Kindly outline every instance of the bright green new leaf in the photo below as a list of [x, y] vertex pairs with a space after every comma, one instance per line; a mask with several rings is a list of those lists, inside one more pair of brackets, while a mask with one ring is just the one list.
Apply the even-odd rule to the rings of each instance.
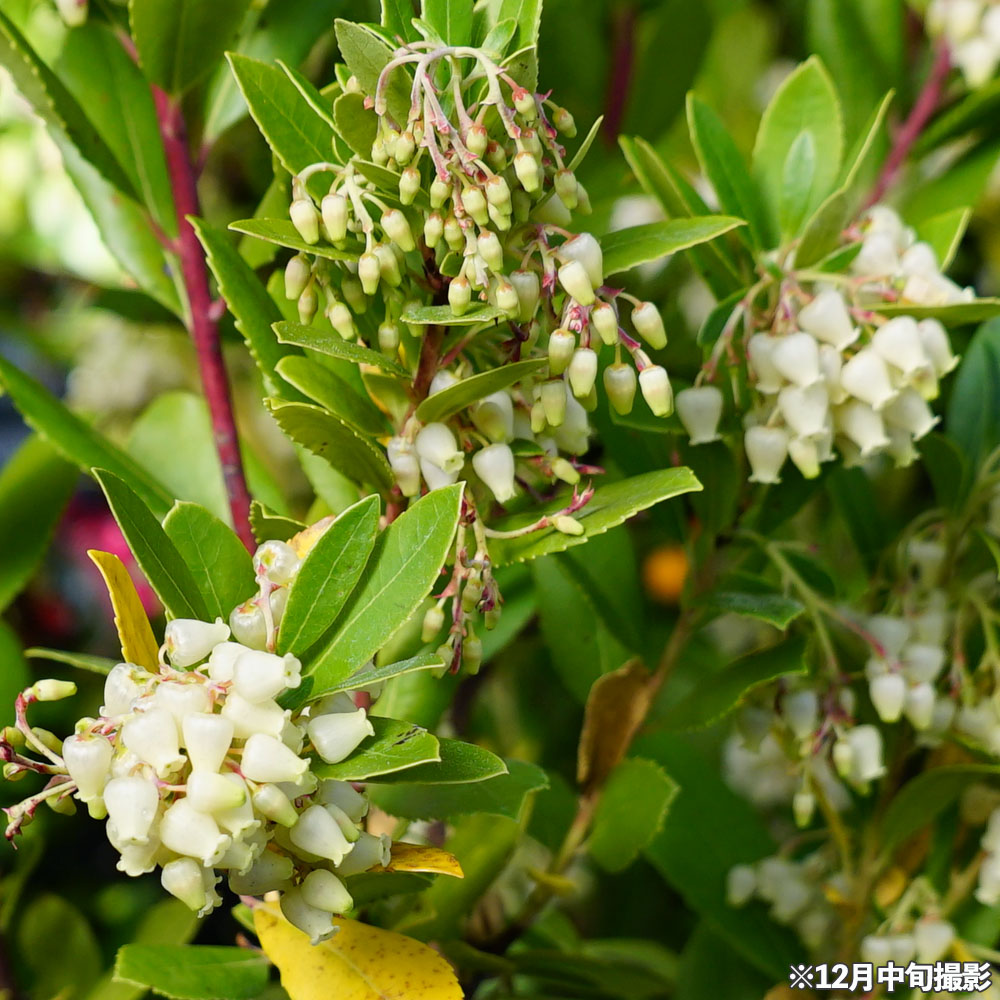
[[972, 215], [972, 208], [962, 207], [922, 220], [916, 228], [917, 238], [930, 244], [934, 250], [941, 270], [946, 271], [952, 262], [966, 231]]
[[471, 44], [472, 36], [473, 4], [465, 0], [421, 0], [421, 15], [441, 36], [447, 45], [464, 46]]
[[146, 987], [163, 996], [177, 1000], [253, 1000], [265, 987], [269, 977], [270, 964], [266, 957], [253, 950], [238, 947], [193, 945], [140, 944], [126, 944], [118, 950], [113, 978], [117, 981]]
[[712, 240], [726, 232], [746, 224], [740, 219], [724, 216], [709, 216], [690, 219], [674, 219], [669, 221], [644, 224], [615, 231], [603, 238], [602, 243], [605, 274], [609, 275], [628, 270], [643, 263], [660, 260], [666, 256]]
[[368, 397], [364, 396], [328, 367], [312, 359], [295, 354], [280, 359], [276, 370], [283, 380], [339, 418], [366, 434], [377, 437], [387, 433], [388, 427], [384, 416]]
[[[378, 128], [378, 119], [373, 111], [365, 107], [365, 98], [360, 93], [343, 93], [334, 101], [333, 112], [336, 131], [353, 152], [364, 159], [371, 155]], [[398, 180], [396, 186], [398, 191]]]
[[416, 409], [416, 417], [424, 423], [445, 420], [474, 403], [494, 393], [510, 387], [528, 376], [538, 373], [548, 364], [547, 359], [530, 359], [488, 370], [462, 380], [426, 398]]
[[[378, 35], [366, 26], [341, 19], [335, 21], [335, 32], [341, 55], [365, 94], [374, 96], [380, 73], [391, 58], [392, 48]], [[388, 75], [385, 95], [389, 114], [401, 126], [406, 123], [410, 107], [411, 78], [404, 68], [398, 67]]]
[[69, 665], [85, 671], [102, 675], [107, 675], [116, 664], [116, 660], [110, 658], [74, 652], [68, 652], [40, 647], [34, 647], [24, 650], [24, 656], [29, 659], [39, 659]]
[[369, 716], [376, 735], [366, 738], [347, 760], [331, 765], [318, 759], [312, 763], [312, 770], [319, 778], [346, 781], [363, 781], [440, 759], [438, 739], [424, 728], [410, 723], [376, 716]]
[[501, 758], [482, 747], [455, 739], [439, 738], [440, 761], [421, 765], [393, 775], [385, 780], [390, 782], [401, 781], [420, 784], [467, 784], [487, 780], [507, 773], [506, 765]]
[[401, 321], [408, 324], [423, 325], [457, 326], [472, 325], [505, 319], [506, 314], [496, 306], [477, 302], [471, 304], [462, 315], [455, 314], [450, 306], [421, 306], [408, 307], [401, 316]]
[[984, 322], [1000, 315], [1000, 298], [991, 297], [958, 302], [952, 304], [936, 306], [924, 306], [906, 302], [899, 302], [879, 306], [878, 310], [880, 314], [889, 317], [899, 315], [906, 315], [918, 319], [932, 318], [939, 320], [944, 325], [950, 327], [966, 326]]

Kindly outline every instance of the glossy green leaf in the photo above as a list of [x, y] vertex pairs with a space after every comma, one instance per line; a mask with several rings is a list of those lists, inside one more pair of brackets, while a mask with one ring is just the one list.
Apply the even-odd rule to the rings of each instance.
[[916, 228], [918, 239], [929, 243], [935, 251], [941, 271], [946, 271], [952, 262], [966, 231], [972, 215], [972, 208], [958, 208], [924, 220]]
[[1000, 320], [994, 320], [981, 326], [970, 343], [957, 372], [947, 411], [946, 425], [948, 435], [976, 468], [981, 460], [1000, 444]]
[[329, 764], [317, 759], [312, 765], [313, 772], [322, 779], [334, 779], [344, 781], [362, 781], [439, 760], [439, 743], [436, 737], [422, 727], [406, 722], [374, 716], [369, 716], [376, 735], [366, 738], [347, 760], [334, 764]]
[[436, 29], [446, 43], [450, 45], [470, 45], [472, 40], [472, 25], [473, 5], [467, 0], [421, 0], [421, 15], [430, 25]]
[[81, 653], [50, 649], [42, 647], [32, 647], [24, 650], [24, 656], [29, 659], [39, 659], [69, 665], [85, 671], [102, 675], [107, 675], [116, 664], [116, 660], [104, 657]]
[[163, 522], [164, 531], [175, 546], [195, 579], [210, 619], [219, 617], [228, 622], [230, 612], [239, 604], [255, 594], [257, 590], [253, 566], [250, 554], [231, 528], [202, 506], [193, 503], [178, 501]]
[[399, 36], [405, 41], [416, 41], [417, 35], [411, 23], [414, 15], [414, 8], [411, 0], [381, 0], [381, 25], [392, 37]]
[[451, 550], [460, 511], [463, 483], [430, 492], [411, 506], [380, 535], [364, 581], [351, 598], [334, 627], [333, 636], [311, 664], [315, 695], [323, 693], [350, 676], [388, 642], [411, 617], [432, 589]]
[[516, 21], [517, 27], [516, 35], [512, 41], [515, 48], [520, 48], [537, 44], [538, 40], [542, 6], [542, 0], [501, 0], [496, 17], [498, 23], [511, 17]]
[[137, 49], [140, 66], [148, 79], [173, 95], [180, 95], [210, 73], [236, 35], [252, 0], [129, 0], [129, 18], [132, 38]]
[[[588, 536], [601, 534], [625, 521], [639, 512], [670, 498], [703, 488], [688, 468], [678, 467], [654, 471], [599, 487], [587, 505], [573, 516], [584, 526], [584, 534], [575, 536], [562, 533], [553, 528], [546, 528], [511, 539], [490, 539], [490, 553], [496, 565], [528, 560], [585, 543]], [[498, 523], [495, 527], [502, 530], [515, 529], [537, 520], [538, 513], [518, 515]], [[554, 513], [566, 506], [566, 498], [547, 505], [542, 513]]]
[[772, 217], [785, 237], [796, 235], [800, 223], [814, 211], [832, 191], [837, 180], [844, 151], [843, 121], [839, 101], [833, 84], [819, 60], [813, 57], [794, 70], [780, 86], [764, 113], [756, 139], [753, 156], [753, 172]]
[[260, 542], [272, 539], [285, 541], [306, 527], [305, 524], [294, 519], [277, 514], [269, 510], [260, 501], [251, 501], [250, 522], [255, 538]]
[[5, 707], [4, 721], [13, 721], [13, 706], [18, 695], [31, 684], [34, 679], [26, 661], [28, 654], [22, 651], [21, 643], [17, 635], [9, 625], [0, 620], [0, 677], [0, 697]]
[[416, 417], [424, 423], [445, 420], [481, 399], [514, 385], [523, 379], [540, 372], [548, 365], [547, 359], [532, 359], [509, 364], [477, 374], [462, 380], [428, 397], [417, 407]]
[[248, 219], [230, 223], [228, 228], [233, 231], [258, 238], [276, 245], [335, 261], [356, 260], [360, 253], [341, 251], [321, 241], [316, 244], [309, 244], [301, 238], [290, 220], [282, 219]]
[[749, 693], [759, 686], [782, 676], [806, 671], [805, 646], [802, 639], [794, 638], [775, 646], [743, 656], [724, 669], [701, 679], [692, 691], [666, 712], [661, 720], [663, 726], [670, 731], [684, 731], [702, 728], [717, 721], [735, 709]]
[[475, 783], [507, 774], [507, 767], [502, 759], [490, 751], [477, 745], [453, 739], [439, 738], [439, 760], [414, 767], [393, 775], [386, 779], [390, 783], [398, 781], [426, 785]]
[[838, 467], [832, 470], [824, 480], [824, 484], [834, 503], [835, 508], [846, 524], [850, 537], [869, 570], [873, 572], [881, 556], [887, 531], [873, 486], [869, 478], [862, 469]]
[[279, 629], [278, 652], [301, 654], [323, 635], [339, 614], [362, 574], [375, 545], [380, 511], [380, 501], [375, 495], [360, 501], [341, 514], [321, 535], [303, 561], [290, 587], [287, 604]]
[[841, 235], [848, 221], [849, 209], [849, 197], [843, 189], [838, 189], [822, 203], [807, 223], [796, 252], [796, 264], [806, 267], [814, 264], [836, 249], [840, 243]]
[[878, 306], [878, 312], [884, 316], [907, 315], [918, 319], [931, 318], [939, 320], [945, 326], [953, 327], [970, 325], [984, 322], [1000, 315], [1000, 298], [982, 298], [948, 305], [934, 306], [923, 306], [905, 302], [882, 305]]
[[297, 355], [291, 355], [280, 359], [276, 370], [283, 380], [339, 418], [364, 433], [373, 436], [384, 435], [388, 429], [386, 419], [367, 396], [362, 396], [355, 388], [324, 365], [312, 359]]
[[609, 275], [628, 270], [643, 263], [660, 260], [666, 256], [712, 240], [726, 232], [745, 224], [741, 219], [724, 216], [710, 216], [691, 219], [679, 219], [645, 224], [614, 231], [602, 239], [605, 273]]
[[155, 517], [137, 494], [121, 479], [107, 470], [95, 469], [93, 473], [104, 492], [111, 510], [140, 568], [171, 617], [206, 620], [207, 611], [192, 573], [184, 559]]
[[[335, 32], [341, 55], [352, 73], [357, 79], [364, 93], [373, 97], [381, 71], [390, 60], [393, 51], [382, 38], [366, 26], [341, 19], [335, 21]], [[411, 78], [401, 66], [389, 74], [385, 94], [389, 113], [399, 126], [406, 123], [410, 107], [410, 94]]]
[[179, 1000], [251, 1000], [263, 991], [269, 979], [270, 963], [266, 956], [255, 950], [235, 947], [199, 945], [128, 944], [119, 949], [116, 960], [114, 974], [116, 980], [146, 987], [161, 995]]
[[328, 693], [356, 690], [382, 684], [391, 679], [413, 672], [444, 667], [444, 662], [437, 653], [422, 653], [408, 659], [378, 666], [367, 664], [347, 678], [328, 689]]
[[[544, 771], [536, 765], [516, 760], [507, 760], [508, 773], [463, 784], [410, 784], [407, 770], [394, 775], [398, 780], [392, 783], [382, 782], [368, 786], [366, 793], [373, 802], [390, 815], [411, 820], [446, 820], [458, 815], [484, 813], [518, 819], [529, 796], [548, 787], [548, 779]], [[415, 771], [435, 766], [420, 765]]]
[[777, 593], [750, 593], [719, 590], [710, 594], [707, 605], [711, 610], [726, 613], [733, 613], [767, 623], [783, 631], [806, 609], [800, 601]]
[[462, 315], [456, 315], [449, 306], [418, 306], [406, 308], [401, 316], [401, 321], [408, 324], [423, 325], [457, 326], [472, 325], [506, 319], [506, 314], [496, 306], [485, 303], [472, 303]]
[[912, 226], [926, 219], [957, 208], [978, 205], [986, 190], [1000, 154], [1000, 136], [987, 135], [980, 141], [971, 143], [964, 153], [949, 162], [948, 169], [931, 173], [921, 184], [916, 177], [902, 198], [900, 208], [902, 214]]
[[0, 472], [0, 549], [4, 554], [0, 569], [0, 609], [6, 608], [30, 580], [43, 558], [62, 513], [72, 494], [79, 475], [76, 465], [66, 461], [51, 444], [38, 435], [30, 435], [8, 459]]
[[27, 423], [55, 448], [67, 461], [75, 463], [85, 472], [95, 467], [108, 469], [126, 481], [158, 517], [165, 515], [172, 502], [167, 490], [127, 455], [72, 413], [44, 387], [0, 356], [0, 382]]
[[678, 792], [678, 785], [655, 762], [640, 758], [627, 758], [615, 768], [603, 790], [596, 809], [587, 848], [589, 854], [605, 871], [618, 872], [628, 867], [661, 829], [671, 802]]
[[340, 472], [359, 483], [385, 490], [391, 489], [393, 481], [388, 461], [380, 447], [343, 420], [320, 407], [305, 403], [287, 402], [271, 399], [268, 406], [277, 423], [290, 438], [326, 460]]
[[326, 88], [321, 92], [309, 79], [296, 69], [279, 58], [276, 62], [315, 113], [321, 118], [333, 129], [334, 123], [330, 101], [330, 95], [335, 92], [336, 84]]
[[407, 371], [396, 361], [379, 352], [370, 349], [352, 341], [346, 341], [335, 333], [329, 333], [289, 321], [276, 323], [274, 328], [280, 343], [304, 347], [342, 360], [346, 360], [361, 365], [370, 365], [404, 378], [409, 378]]

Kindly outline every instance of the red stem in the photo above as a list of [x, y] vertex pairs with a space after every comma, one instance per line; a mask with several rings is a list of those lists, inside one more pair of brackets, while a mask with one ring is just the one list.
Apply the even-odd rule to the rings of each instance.
[[617, 11], [614, 19], [612, 49], [612, 62], [602, 132], [605, 140], [610, 146], [615, 144], [622, 127], [629, 96], [633, 70], [637, 8], [631, 3]]
[[940, 42], [930, 72], [908, 116], [895, 135], [892, 147], [866, 205], [868, 207], [880, 201], [891, 186], [914, 144], [939, 105], [946, 79], [951, 68], [950, 56], [946, 45]]
[[217, 315], [210, 292], [204, 252], [189, 219], [200, 214], [195, 171], [189, 151], [184, 117], [179, 104], [155, 84], [152, 88], [176, 209], [179, 234], [174, 247], [178, 255], [188, 303], [187, 324], [194, 344], [203, 387], [210, 414], [215, 444], [220, 460], [234, 528], [241, 540], [251, 552], [256, 547], [249, 521], [250, 497], [244, 474], [230, 391], [220, 343]]

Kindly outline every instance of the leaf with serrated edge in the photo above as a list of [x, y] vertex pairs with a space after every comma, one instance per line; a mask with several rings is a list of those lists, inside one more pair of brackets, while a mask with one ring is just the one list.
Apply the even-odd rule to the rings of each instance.
[[796, 600], [777, 593], [748, 593], [732, 591], [717, 591], [708, 598], [708, 607], [714, 611], [729, 612], [763, 621], [783, 630], [805, 610], [804, 604]]
[[476, 745], [453, 739], [439, 738], [439, 761], [419, 765], [386, 777], [387, 782], [405, 781], [409, 783], [432, 784], [462, 784], [486, 780], [506, 773], [506, 765], [502, 759], [490, 751]]
[[438, 739], [424, 728], [406, 722], [374, 716], [368, 716], [376, 734], [366, 738], [347, 760], [332, 764], [317, 759], [313, 761], [312, 769], [319, 778], [346, 781], [364, 781], [383, 775], [440, 759]]
[[382, 683], [394, 677], [420, 670], [440, 668], [445, 665], [443, 659], [435, 653], [424, 653], [405, 660], [376, 667], [367, 665], [341, 682], [327, 689], [327, 693], [355, 690]]
[[350, 341], [346, 341], [338, 335], [316, 330], [291, 321], [275, 323], [274, 329], [280, 343], [305, 347], [330, 356], [360, 364], [372, 365], [397, 376], [408, 378], [408, 372], [397, 362], [377, 352]]
[[388, 428], [385, 418], [368, 396], [364, 395], [325, 365], [314, 359], [295, 354], [281, 359], [276, 369], [283, 379], [302, 393], [304, 397], [317, 403], [366, 434], [380, 436], [386, 433]]
[[251, 1000], [263, 991], [269, 976], [269, 964], [266, 958], [248, 949], [226, 946], [143, 944], [132, 943], [119, 949], [115, 964], [114, 981], [147, 987], [164, 996], [181, 1000]]
[[[392, 56], [392, 49], [381, 37], [365, 26], [338, 18], [335, 22], [335, 33], [342, 57], [366, 94], [370, 96], [374, 95], [380, 73]], [[410, 107], [410, 95], [411, 77], [403, 67], [397, 67], [388, 76], [385, 94], [388, 112], [400, 127], [406, 123]]]
[[339, 250], [321, 241], [315, 244], [310, 244], [303, 240], [290, 220], [280, 219], [247, 219], [230, 223], [228, 227], [232, 231], [262, 239], [271, 243], [315, 256], [338, 261], [358, 260], [359, 252], [347, 252]]
[[250, 512], [250, 522], [254, 535], [258, 542], [274, 539], [282, 541], [286, 541], [307, 526], [298, 521], [272, 512], [258, 501], [252, 501]]
[[533, 359], [506, 365], [471, 376], [427, 397], [416, 409], [416, 417], [425, 423], [445, 420], [470, 405], [494, 393], [510, 387], [525, 378], [543, 370], [548, 364], [547, 359]]
[[415, 325], [433, 325], [450, 326], [471, 325], [505, 319], [506, 315], [500, 308], [486, 303], [472, 303], [462, 315], [455, 314], [450, 306], [413, 306], [406, 309], [400, 317], [403, 323]]
[[106, 584], [113, 609], [115, 625], [121, 645], [123, 659], [154, 672], [158, 671], [158, 646], [153, 631], [129, 573], [122, 562], [116, 555], [98, 550], [88, 550], [88, 555], [98, 568]]
[[660, 260], [666, 256], [712, 240], [723, 234], [746, 224], [743, 220], [726, 216], [710, 216], [690, 219], [677, 219], [640, 225], [612, 232], [602, 240], [605, 273], [609, 275], [627, 270], [644, 263]]

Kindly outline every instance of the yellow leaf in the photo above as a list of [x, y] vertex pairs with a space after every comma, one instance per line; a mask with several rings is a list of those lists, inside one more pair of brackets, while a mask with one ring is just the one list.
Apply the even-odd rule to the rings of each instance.
[[107, 587], [115, 616], [114, 620], [120, 640], [124, 660], [154, 672], [158, 670], [158, 646], [153, 631], [131, 578], [125, 566], [116, 555], [98, 550], [88, 550], [88, 555], [99, 569]]
[[300, 559], [304, 559], [329, 527], [335, 522], [335, 515], [329, 515], [302, 530], [287, 540]]
[[459, 878], [465, 878], [460, 864], [456, 857], [440, 848], [400, 842], [392, 843], [390, 863], [384, 867], [379, 866], [371, 871], [422, 872], [447, 875]]
[[330, 939], [317, 946], [311, 945], [309, 937], [289, 923], [275, 904], [263, 904], [253, 909], [254, 925], [264, 952], [279, 970], [282, 985], [293, 1000], [462, 1000], [463, 994], [450, 964], [438, 953], [412, 938], [340, 917], [333, 918], [338, 930]]

